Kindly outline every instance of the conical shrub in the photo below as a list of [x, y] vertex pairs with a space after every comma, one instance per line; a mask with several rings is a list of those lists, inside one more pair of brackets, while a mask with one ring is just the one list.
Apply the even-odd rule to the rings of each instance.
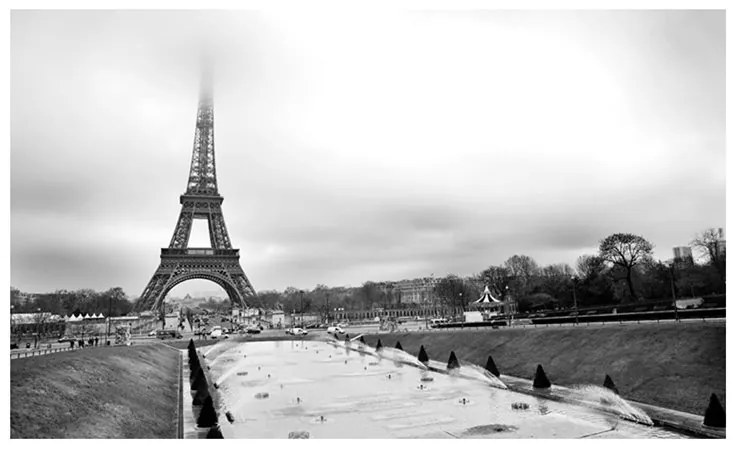
[[190, 338], [190, 340], [187, 348], [190, 353], [196, 350], [195, 345], [193, 339]]
[[193, 390], [193, 400], [192, 404], [195, 406], [203, 406], [206, 400], [206, 399], [210, 397], [210, 392], [206, 389], [200, 389], [198, 390]]
[[485, 366], [485, 369], [492, 374], [497, 377], [499, 377], [500, 376], [500, 372], [497, 367], [492, 357], [492, 356], [489, 355]]
[[224, 438], [221, 432], [219, 425], [211, 427], [206, 436], [206, 439], [224, 439]]
[[189, 358], [189, 364], [190, 370], [195, 370], [200, 367], [201, 367], [201, 364], [199, 358], [195, 352], [194, 356]]
[[218, 422], [216, 412], [214, 408], [213, 403], [211, 396], [208, 396], [204, 402], [197, 421], [197, 426], [202, 428], [215, 426]]
[[619, 392], [613, 381], [610, 376], [606, 374], [603, 385], [603, 387], [608, 389], [612, 391], [617, 394], [619, 394]]
[[403, 347], [401, 346], [400, 341], [397, 341], [395, 347], [396, 349], [401, 350], [403, 351]]
[[429, 360], [429, 358], [427, 354], [423, 345], [422, 346], [421, 344], [419, 353], [417, 359], [421, 362], [426, 364]]
[[447, 365], [447, 369], [449, 370], [456, 369], [460, 367], [460, 364], [454, 352], [455, 351], [451, 351], [448, 361]]
[[533, 388], [550, 388], [551, 384], [549, 380], [546, 375], [546, 374], [541, 365], [538, 365], [534, 378], [533, 383]]
[[711, 394], [709, 404], [705, 412], [703, 424], [707, 426], [719, 428], [726, 428], [726, 415], [723, 407], [715, 394]]
[[359, 340], [362, 344], [366, 344], [366, 341], [365, 341], [363, 336], [361, 335], [359, 339]]
[[197, 367], [196, 370], [191, 370], [190, 373], [190, 384], [193, 384], [194, 381], [197, 376], [199, 376], [204, 375], [203, 370], [200, 368], [202, 367]]
[[382, 343], [380, 339], [378, 339], [375, 350], [378, 351], [380, 351], [383, 347]]

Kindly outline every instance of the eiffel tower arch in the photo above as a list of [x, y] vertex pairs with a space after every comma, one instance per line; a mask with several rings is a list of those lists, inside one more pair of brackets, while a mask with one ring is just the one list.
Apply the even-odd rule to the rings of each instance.
[[[191, 164], [186, 191], [180, 197], [181, 211], [169, 247], [161, 249], [160, 263], [134, 307], [136, 311], [151, 310], [155, 312], [162, 310], [163, 299], [172, 288], [185, 281], [195, 279], [206, 279], [219, 285], [225, 290], [234, 306], [244, 308], [257, 306], [258, 300], [257, 294], [240, 265], [239, 250], [233, 248], [227, 231], [222, 210], [223, 197], [218, 193], [216, 176], [214, 138], [214, 105], [210, 78], [205, 74], [200, 92]], [[188, 248], [193, 219], [205, 219], [208, 223], [211, 248]]]

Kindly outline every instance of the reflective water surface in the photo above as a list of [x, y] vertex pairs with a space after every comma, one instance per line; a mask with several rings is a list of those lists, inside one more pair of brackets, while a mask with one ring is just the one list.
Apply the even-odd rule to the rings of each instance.
[[[680, 438], [684, 436], [659, 428], [633, 423], [587, 407], [559, 402], [492, 387], [485, 381], [437, 373], [318, 341], [275, 341], [265, 342], [225, 343], [203, 350], [212, 375], [219, 387], [222, 432], [225, 438], [287, 438], [290, 432], [307, 431], [310, 438]], [[225, 419], [224, 412], [229, 412], [232, 423]]]

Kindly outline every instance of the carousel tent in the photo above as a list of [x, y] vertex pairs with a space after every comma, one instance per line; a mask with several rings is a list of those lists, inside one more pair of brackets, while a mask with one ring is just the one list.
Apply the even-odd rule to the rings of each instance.
[[491, 291], [490, 293], [489, 289], [486, 285], [481, 297], [477, 300], [472, 303], [481, 306], [486, 305], [491, 305], [495, 303], [501, 303], [501, 301], [492, 296]]
[[472, 303], [472, 306], [477, 309], [486, 312], [486, 314], [492, 316], [501, 314], [504, 310], [504, 303], [493, 296], [489, 289], [486, 285], [485, 288], [480, 298]]

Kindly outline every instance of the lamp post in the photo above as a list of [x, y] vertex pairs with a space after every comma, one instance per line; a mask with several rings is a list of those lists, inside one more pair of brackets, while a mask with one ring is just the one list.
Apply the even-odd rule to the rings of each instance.
[[678, 311], [676, 301], [676, 296], [674, 282], [674, 262], [673, 262], [670, 268], [671, 289], [672, 297], [674, 312], [675, 320], [679, 322]]
[[578, 325], [578, 308], [576, 296], [576, 290], [577, 276], [573, 276], [572, 278], [573, 296], [573, 301], [575, 317], [575, 324]]
[[300, 295], [300, 327], [303, 326], [303, 299], [304, 291], [302, 290], [299, 291]]
[[40, 331], [42, 315], [40, 314], [41, 310], [41, 308], [37, 308], [37, 312], [38, 314], [36, 318], [37, 323], [36, 328], [36, 334], [34, 342], [34, 348], [38, 348], [38, 346], [40, 338]]
[[107, 345], [110, 330], [111, 314], [111, 296], [109, 296], [108, 299], [108, 309], [107, 324], [107, 328], [105, 338], [105, 345]]

